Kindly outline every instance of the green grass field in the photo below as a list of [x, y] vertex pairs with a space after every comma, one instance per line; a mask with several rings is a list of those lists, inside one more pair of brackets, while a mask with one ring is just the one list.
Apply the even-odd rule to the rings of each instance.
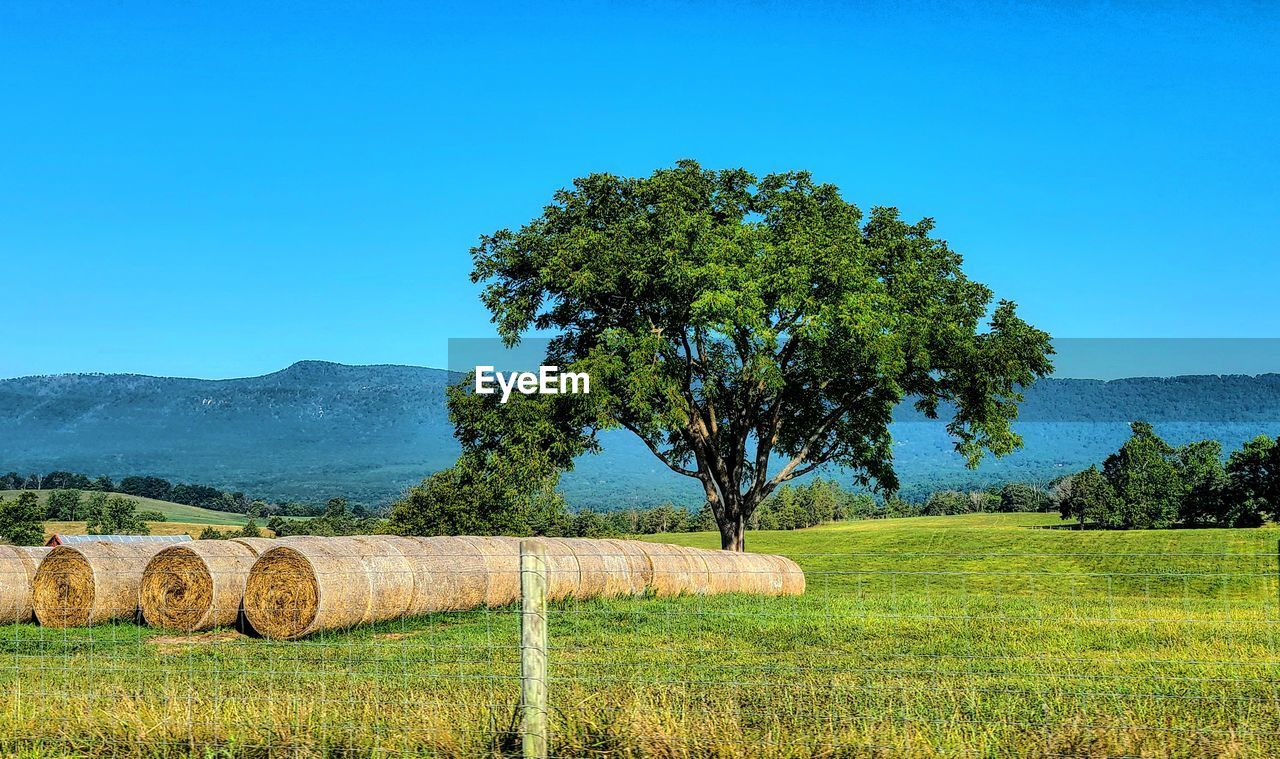
[[[1274, 756], [1280, 754], [1280, 646], [1276, 550], [1280, 529], [1108, 533], [1030, 529], [1058, 522], [1046, 515], [975, 515], [838, 524], [790, 533], [748, 533], [749, 549], [791, 555], [806, 571], [809, 589], [802, 598], [712, 597], [616, 599], [559, 604], [550, 613], [553, 756], [737, 757], [814, 756]], [[0, 754], [131, 756], [489, 756], [514, 751], [513, 718], [518, 697], [518, 616], [514, 608], [397, 621], [287, 644], [247, 638], [230, 631], [193, 636], [123, 624], [59, 631], [25, 624], [0, 629]], [[657, 540], [714, 548], [713, 534], [653, 536]]]
[[[247, 519], [244, 515], [218, 511], [171, 502], [137, 496], [126, 496], [138, 502], [139, 511], [156, 511], [165, 515], [168, 521], [206, 525], [232, 525], [239, 526], [245, 524]], [[0, 496], [10, 500], [25, 491], [9, 490], [0, 492]], [[42, 505], [46, 502], [51, 491], [47, 490], [34, 491], [39, 497]], [[84, 497], [88, 497], [87, 492]]]

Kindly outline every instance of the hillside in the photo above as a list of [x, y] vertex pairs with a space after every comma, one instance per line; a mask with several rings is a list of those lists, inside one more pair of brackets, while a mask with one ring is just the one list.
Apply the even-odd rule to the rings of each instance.
[[[263, 377], [209, 380], [122, 375], [80, 374], [0, 380], [0, 471], [47, 471], [58, 469], [114, 476], [153, 474], [174, 481], [195, 482], [275, 500], [290, 499], [317, 502], [339, 494], [367, 504], [386, 503], [426, 474], [451, 464], [457, 452], [444, 403], [444, 390], [452, 375], [444, 370], [404, 366], [351, 366], [309, 360]], [[907, 406], [899, 410], [894, 428], [896, 462], [908, 496], [943, 486], [965, 486], [1012, 479], [1044, 480], [1100, 460], [1126, 437], [1129, 420], [1147, 418], [1173, 443], [1212, 436], [1231, 449], [1258, 433], [1280, 433], [1280, 375], [1124, 379], [1111, 381], [1046, 379], [1029, 390], [1018, 428], [1028, 443], [1023, 451], [970, 472], [953, 452], [940, 423], [928, 421]], [[690, 481], [669, 472], [626, 432], [604, 435], [605, 454], [584, 458], [562, 484], [573, 505], [603, 508], [648, 505], [665, 499], [692, 505], [700, 501], [700, 490]]]
[[[190, 525], [240, 526], [246, 523], [248, 518], [243, 515], [212, 510], [160, 500], [130, 495], [126, 497], [138, 502], [138, 511], [156, 511], [164, 515], [169, 522]], [[45, 504], [51, 491], [36, 491], [42, 506]], [[23, 491], [0, 491], [0, 497], [11, 499]]]

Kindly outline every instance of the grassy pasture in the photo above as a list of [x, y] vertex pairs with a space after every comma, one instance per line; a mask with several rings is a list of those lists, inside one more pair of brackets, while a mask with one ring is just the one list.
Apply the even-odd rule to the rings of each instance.
[[[790, 555], [806, 569], [809, 591], [801, 598], [716, 597], [619, 599], [559, 603], [550, 615], [553, 756], [859, 756], [1272, 756], [1280, 754], [1280, 677], [1276, 529], [1117, 533], [1028, 529], [1058, 521], [1046, 515], [975, 515], [849, 523], [787, 533], [749, 533], [748, 548]], [[123, 624], [68, 631], [22, 625], [0, 628], [0, 755], [49, 756], [70, 753], [117, 756], [485, 756], [511, 751], [518, 689], [518, 616], [514, 608], [404, 620], [291, 643], [273, 643], [225, 631], [193, 636]], [[655, 540], [714, 547], [715, 535], [653, 535]]]
[[[156, 511], [165, 515], [167, 521], [201, 525], [230, 526], [241, 526], [248, 521], [244, 515], [218, 511], [171, 502], [137, 496], [128, 495], [127, 497], [138, 502], [138, 511]], [[25, 491], [17, 490], [0, 491], [0, 496], [10, 500]], [[42, 506], [47, 502], [51, 490], [35, 490]], [[90, 491], [82, 491], [86, 500]], [[153, 529], [154, 534], [171, 534], [157, 532]]]

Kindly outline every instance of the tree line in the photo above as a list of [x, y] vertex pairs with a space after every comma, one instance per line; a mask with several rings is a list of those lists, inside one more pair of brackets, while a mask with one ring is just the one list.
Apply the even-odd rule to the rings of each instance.
[[116, 482], [104, 475], [93, 477], [80, 473], [59, 470], [43, 474], [22, 475], [12, 471], [0, 476], [0, 490], [74, 490], [113, 493], [178, 503], [223, 512], [245, 514], [252, 517], [265, 518], [278, 515], [295, 517], [314, 516], [323, 513], [324, 507], [312, 504], [289, 502], [270, 503], [265, 500], [251, 498], [241, 491], [225, 491], [212, 486], [192, 483], [173, 483], [163, 478], [154, 476], [127, 476]]
[[1173, 527], [1260, 527], [1266, 520], [1280, 521], [1280, 441], [1261, 434], [1224, 458], [1221, 444], [1215, 440], [1200, 440], [1175, 448], [1158, 436], [1150, 423], [1139, 421], [1131, 424], [1132, 436], [1099, 467], [1093, 466], [1057, 483], [1059, 510], [1064, 518], [1076, 520], [1081, 527], [1092, 526], [1114, 529], [1155, 529]]

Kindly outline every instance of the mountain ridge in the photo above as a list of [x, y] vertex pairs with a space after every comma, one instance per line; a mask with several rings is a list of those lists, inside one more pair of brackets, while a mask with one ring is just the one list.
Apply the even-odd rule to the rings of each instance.
[[[229, 382], [260, 379], [289, 373], [296, 370], [318, 367], [332, 367], [344, 369], [403, 369], [445, 372], [450, 370], [411, 364], [386, 363], [370, 364], [350, 364], [322, 359], [301, 359], [283, 368], [262, 374], [241, 377], [211, 378], [172, 375], [150, 374], [135, 372], [66, 372], [24, 375], [4, 378], [0, 376], [0, 383], [23, 380], [39, 380], [69, 377], [134, 377], [150, 379], [179, 380], [202, 382]], [[1274, 377], [1280, 379], [1280, 372], [1266, 372], [1255, 374], [1229, 373], [1214, 373], [1171, 375], [1137, 375], [1129, 377], [1107, 379], [1079, 377], [1051, 377], [1052, 381], [1107, 384], [1126, 383], [1157, 380], [1162, 381], [1214, 378], [1243, 378], [1254, 379]]]
[[[386, 503], [425, 475], [451, 464], [458, 453], [444, 401], [444, 388], [462, 375], [442, 369], [399, 364], [354, 365], [310, 359], [254, 377], [212, 379], [112, 373], [33, 375], [0, 380], [0, 470], [45, 471], [60, 469], [113, 476], [149, 474], [280, 500], [318, 501], [339, 494], [370, 504]], [[1280, 374], [1206, 375], [1110, 379], [1046, 379], [1028, 388], [1017, 427], [1028, 443], [1021, 452], [969, 472], [953, 451], [940, 421], [928, 420], [905, 404], [895, 412], [895, 462], [907, 493], [935, 487], [959, 487], [1006, 479], [1043, 480], [1099, 460], [1123, 440], [1130, 420], [1144, 417], [1173, 443], [1214, 436], [1229, 450], [1256, 434], [1280, 432]], [[604, 508], [649, 505], [660, 499], [694, 506], [701, 498], [698, 483], [671, 473], [627, 433], [604, 432], [605, 454], [581, 459], [562, 484], [571, 504]]]

